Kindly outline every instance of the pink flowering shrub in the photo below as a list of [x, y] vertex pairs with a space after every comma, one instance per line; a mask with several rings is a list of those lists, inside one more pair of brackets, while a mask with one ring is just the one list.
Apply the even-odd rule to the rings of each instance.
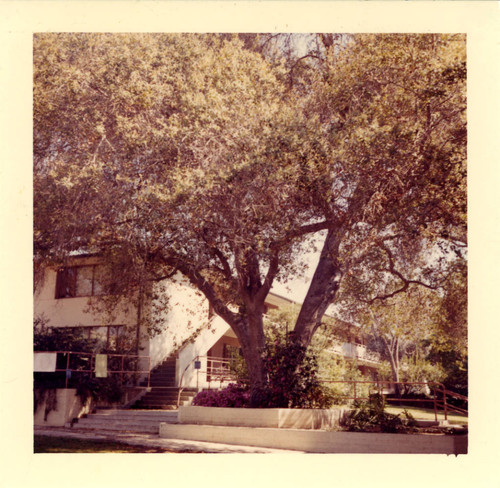
[[317, 375], [317, 365], [315, 357], [306, 351], [305, 347], [291, 340], [287, 341], [277, 340], [268, 344], [263, 354], [266, 373], [266, 384], [258, 390], [252, 391], [252, 398], [248, 386], [240, 383], [233, 383], [223, 390], [209, 390], [198, 393], [193, 400], [192, 405], [214, 407], [243, 407], [264, 408], [329, 408], [333, 403], [334, 399], [332, 393], [321, 385]]
[[197, 394], [192, 401], [192, 405], [196, 406], [219, 407], [231, 407], [240, 408], [249, 406], [250, 394], [248, 389], [245, 385], [232, 383], [224, 389], [220, 390], [211, 390], [203, 391]]

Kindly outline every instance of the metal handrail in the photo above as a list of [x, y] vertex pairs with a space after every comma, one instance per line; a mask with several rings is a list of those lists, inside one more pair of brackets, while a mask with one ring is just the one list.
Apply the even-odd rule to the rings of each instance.
[[[150, 387], [151, 366], [151, 356], [111, 353], [112, 354], [103, 353], [109, 358], [116, 357], [121, 358], [121, 366], [119, 370], [108, 370], [108, 374], [120, 374], [120, 381], [123, 382], [123, 375], [127, 373], [148, 373], [147, 389]], [[66, 364], [66, 368], [56, 368], [54, 372], [68, 372], [89, 373], [91, 376], [95, 371], [95, 356], [100, 353], [91, 352], [61, 351], [34, 351], [37, 352], [46, 352], [67, 355]], [[124, 363], [126, 358], [129, 359], [139, 359], [143, 358], [148, 360], [148, 370], [130, 369], [124, 369]], [[70, 368], [70, 360], [71, 356], [89, 356], [89, 369], [74, 369]], [[69, 378], [66, 374], [65, 385], [65, 389], [68, 389]]]
[[452, 410], [463, 414], [468, 415], [468, 410], [448, 403], [446, 402], [446, 398], [447, 396], [468, 402], [468, 397], [449, 390], [444, 387], [444, 385], [442, 385], [443, 389], [442, 388], [441, 392], [443, 395], [444, 400], [446, 409], [448, 410]]
[[[188, 370], [196, 361], [200, 361], [200, 359], [206, 359], [207, 361], [211, 361], [223, 364], [230, 365], [231, 359], [212, 356], [205, 355], [201, 356], [198, 355], [191, 360], [187, 365], [184, 370], [182, 374], [179, 382], [179, 386], [177, 404], [177, 409], [180, 404], [180, 398], [182, 393], [186, 387], [182, 386], [185, 374]], [[230, 375], [226, 376], [222, 373], [226, 373], [230, 372], [229, 367], [225, 367], [221, 366], [219, 369], [208, 368], [208, 366], [206, 370], [197, 369], [197, 375], [201, 372], [215, 376], [220, 375], [217, 381], [220, 381], [221, 385], [224, 380], [228, 379], [232, 379]], [[211, 383], [212, 379], [208, 380], [209, 384]], [[218, 370], [221, 373], [217, 373]], [[198, 383], [198, 377], [197, 379], [197, 385]]]
[[[455, 411], [459, 413], [467, 415], [468, 410], [448, 404], [447, 397], [453, 397], [461, 400], [468, 401], [467, 397], [448, 390], [441, 382], [396, 382], [387, 380], [347, 380], [349, 381], [321, 379], [321, 382], [331, 384], [351, 384], [353, 387], [353, 396], [342, 396], [341, 398], [348, 400], [366, 400], [370, 398], [357, 395], [356, 386], [366, 384], [375, 385], [378, 392], [381, 396], [384, 386], [406, 385], [415, 386], [426, 386], [432, 393], [432, 398], [412, 398], [411, 402], [432, 403], [435, 415], [435, 419], [437, 422], [438, 409], [443, 411], [446, 421], [448, 418], [448, 411]], [[231, 363], [231, 359], [209, 356], [196, 356], [186, 366], [180, 378], [177, 403], [179, 408], [181, 395], [185, 388], [182, 384], [184, 380], [185, 374], [193, 364], [203, 358], [214, 362], [221, 363], [220, 367], [215, 369], [207, 367], [207, 370], [198, 369], [197, 372], [202, 372], [216, 376], [218, 371], [225, 373], [231, 372], [228, 367]], [[222, 382], [227, 379], [234, 379], [221, 373], [218, 381]], [[209, 382], [213, 381], [210, 378]]]
[[[427, 386], [433, 393], [433, 398], [421, 398], [409, 399], [413, 402], [432, 403], [434, 408], [435, 420], [437, 421], [438, 406], [444, 413], [445, 420], [447, 420], [449, 409], [464, 414], [468, 414], [467, 410], [451, 405], [447, 401], [447, 396], [454, 397], [468, 402], [467, 397], [446, 389], [442, 383], [438, 382], [398, 382], [378, 380], [369, 381], [367, 380], [363, 381], [353, 380], [344, 381], [338, 380], [328, 380], [324, 379], [320, 382], [325, 383], [353, 384], [353, 396], [340, 396], [346, 400], [367, 400], [370, 398], [357, 395], [356, 384], [371, 384], [376, 385], [379, 394], [382, 396], [383, 385], [419, 385]], [[438, 399], [436, 393], [442, 394], [442, 399]]]

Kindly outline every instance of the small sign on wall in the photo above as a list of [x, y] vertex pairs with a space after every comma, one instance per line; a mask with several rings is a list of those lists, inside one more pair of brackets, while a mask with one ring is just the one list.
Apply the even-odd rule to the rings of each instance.
[[96, 378], [104, 378], [108, 376], [107, 367], [107, 355], [103, 354], [96, 354], [95, 359], [95, 374]]
[[57, 353], [53, 352], [34, 352], [34, 372], [56, 372], [56, 365]]

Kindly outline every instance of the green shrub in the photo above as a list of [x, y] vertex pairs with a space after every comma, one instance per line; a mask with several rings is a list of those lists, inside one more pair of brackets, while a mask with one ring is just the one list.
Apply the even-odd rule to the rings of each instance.
[[361, 432], [373, 432], [396, 433], [411, 432], [415, 430], [416, 422], [412, 415], [405, 410], [399, 415], [387, 413], [384, 409], [384, 402], [383, 397], [377, 394], [372, 396], [369, 402], [357, 402], [354, 409], [347, 415], [343, 421], [343, 425], [348, 431]]
[[258, 395], [258, 403], [260, 407], [277, 408], [329, 408], [333, 403], [334, 398], [329, 389], [321, 384], [317, 374], [317, 362], [315, 357], [311, 352], [307, 353], [306, 348], [293, 340], [283, 341], [277, 339], [272, 343], [267, 345], [264, 356], [268, 383]]
[[84, 404], [88, 398], [91, 398], [97, 402], [101, 401], [107, 403], [119, 403], [122, 399], [124, 390], [118, 378], [112, 376], [105, 378], [99, 378], [84, 376], [78, 380], [76, 386], [77, 394]]
[[84, 338], [72, 328], [52, 328], [47, 326], [47, 322], [44, 318], [37, 317], [34, 321], [34, 332], [33, 339], [34, 351], [67, 351], [90, 352], [94, 351], [96, 347], [97, 341], [93, 339]]

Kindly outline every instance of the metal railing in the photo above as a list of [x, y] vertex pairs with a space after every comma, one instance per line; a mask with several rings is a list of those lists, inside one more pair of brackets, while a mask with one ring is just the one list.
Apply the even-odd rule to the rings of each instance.
[[[206, 356], [197, 356], [189, 362], [182, 373], [179, 383], [178, 397], [177, 402], [177, 407], [179, 407], [181, 394], [187, 386], [183, 386], [185, 375], [190, 368], [194, 367], [196, 374], [196, 388], [199, 389], [199, 374], [206, 374], [206, 381], [209, 385], [209, 389], [212, 382], [218, 382], [221, 388], [223, 382], [228, 381], [232, 381], [236, 379], [235, 375], [231, 370], [232, 359], [204, 355]], [[201, 359], [206, 359], [207, 369], [201, 369]], [[196, 365], [200, 367], [195, 367]]]
[[[377, 393], [385, 398], [391, 389], [398, 390], [410, 388], [425, 389], [428, 393], [422, 397], [394, 397], [389, 400], [431, 405], [434, 411], [436, 422], [438, 419], [438, 411], [442, 411], [447, 421], [449, 412], [456, 412], [464, 415], [468, 415], [467, 409], [451, 404], [449, 399], [453, 398], [467, 404], [468, 400], [466, 396], [448, 390], [441, 382], [399, 382], [376, 380], [356, 380], [346, 381], [321, 379], [322, 384], [330, 384], [349, 385], [351, 394], [339, 395], [342, 400], [369, 400], [372, 394]], [[187, 365], [182, 373], [179, 383], [177, 406], [179, 408], [181, 395], [187, 386], [183, 386], [185, 375], [192, 366], [196, 372], [196, 388], [199, 389], [200, 380], [199, 374], [206, 375], [206, 381], [210, 386], [212, 382], [218, 382], [221, 388], [223, 382], [237, 380], [236, 376], [231, 369], [232, 359], [209, 356], [196, 356]], [[201, 359], [206, 359], [206, 369], [201, 369]]]
[[[96, 374], [95, 367], [96, 363], [95, 360], [97, 353], [93, 353], [69, 351], [48, 351], [57, 354], [55, 373], [65, 373], [65, 384], [64, 388], [68, 388], [69, 381], [74, 373], [79, 374], [87, 374], [91, 377]], [[115, 375], [116, 374], [120, 375], [120, 383], [123, 384], [124, 376], [134, 374], [147, 374], [147, 388], [150, 388], [151, 360], [149, 356], [111, 353], [113, 354], [105, 354], [107, 357], [107, 374]], [[140, 361], [147, 361], [147, 369], [139, 369]], [[64, 367], [58, 367], [58, 365], [64, 365]]]
[[[370, 381], [348, 381], [326, 380], [324, 379], [320, 381], [325, 384], [337, 384], [350, 385], [352, 388], [352, 395], [340, 395], [340, 399], [357, 401], [360, 400], [369, 400], [371, 395], [377, 393], [384, 399], [390, 389], [396, 389], [396, 385], [404, 388], [408, 386], [412, 387], [427, 388], [432, 396], [423, 398], [419, 397], [393, 397], [389, 399], [393, 401], [431, 404], [435, 414], [435, 420], [437, 421], [438, 410], [443, 411], [445, 420], [448, 420], [448, 411], [453, 411], [462, 414], [467, 415], [468, 411], [464, 408], [459, 407], [450, 403], [448, 397], [457, 399], [465, 403], [469, 402], [466, 396], [447, 390], [443, 384], [438, 382], [397, 382], [376, 380]], [[368, 386], [363, 392], [361, 386]], [[365, 396], [367, 391], [368, 396]], [[372, 385], [371, 389], [369, 385]]]

